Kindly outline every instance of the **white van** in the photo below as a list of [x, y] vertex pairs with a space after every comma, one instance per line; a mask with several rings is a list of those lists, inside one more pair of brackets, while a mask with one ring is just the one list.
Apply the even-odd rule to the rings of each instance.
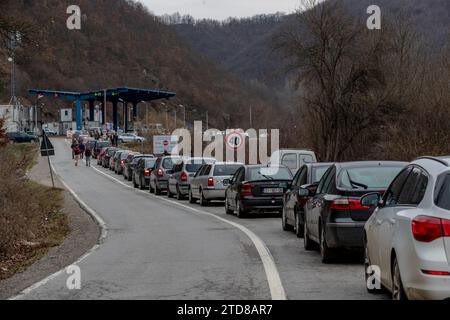
[[314, 152], [310, 150], [286, 149], [280, 149], [282, 150], [275, 151], [270, 158], [269, 165], [283, 165], [290, 169], [294, 176], [300, 168], [305, 164], [312, 163], [317, 163], [317, 158]]

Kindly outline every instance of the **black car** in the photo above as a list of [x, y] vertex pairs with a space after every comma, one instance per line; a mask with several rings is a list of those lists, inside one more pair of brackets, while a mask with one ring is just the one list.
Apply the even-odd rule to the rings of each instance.
[[129, 181], [133, 181], [133, 174], [137, 163], [140, 159], [145, 158], [154, 158], [154, 156], [152, 155], [146, 155], [138, 153], [130, 153], [125, 161], [125, 165], [123, 173], [124, 177], [124, 179]]
[[[315, 244], [319, 244], [322, 262], [328, 263], [334, 259], [336, 249], [342, 248], [363, 250], [364, 226], [372, 212], [370, 207], [360, 205], [360, 198], [364, 195], [371, 192], [379, 192], [382, 196], [396, 175], [408, 164], [401, 162], [361, 162], [337, 163], [332, 165], [323, 176], [314, 195], [309, 199], [304, 207], [305, 214], [304, 237], [304, 244], [306, 251], [314, 248]], [[309, 192], [305, 189], [304, 194]]]
[[227, 214], [232, 214], [237, 211], [237, 217], [242, 218], [252, 211], [277, 211], [281, 212], [283, 207], [283, 195], [288, 189], [292, 181], [293, 176], [290, 170], [283, 166], [275, 166], [247, 165], [238, 169], [230, 181], [223, 181], [229, 185], [225, 194], [225, 209]]
[[119, 150], [118, 148], [114, 147], [109, 147], [106, 152], [102, 159], [102, 166], [105, 168], [109, 168], [110, 164], [110, 160], [113, 156], [114, 157], [116, 151]]
[[[307, 164], [301, 167], [294, 177], [293, 181], [291, 186], [284, 196], [282, 220], [282, 226], [283, 230], [288, 231], [294, 230], [295, 234], [300, 238], [303, 237], [304, 229], [304, 206], [310, 195], [314, 194], [323, 175], [332, 164], [333, 163], [310, 163], [312, 164]], [[308, 190], [308, 193], [305, 195], [304, 189]]]
[[39, 138], [34, 135], [31, 135], [24, 132], [10, 132], [12, 133], [7, 133], [7, 138], [8, 136], [9, 141], [16, 143], [22, 143], [39, 142]]
[[93, 157], [96, 159], [102, 149], [102, 148], [106, 147], [110, 147], [111, 146], [110, 142], [106, 141], [94, 141], [93, 148]]
[[138, 159], [137, 163], [133, 172], [133, 186], [136, 188], [140, 188], [141, 190], [145, 189], [149, 189], [150, 176], [155, 167], [156, 162], [158, 158], [152, 157], [143, 157]]

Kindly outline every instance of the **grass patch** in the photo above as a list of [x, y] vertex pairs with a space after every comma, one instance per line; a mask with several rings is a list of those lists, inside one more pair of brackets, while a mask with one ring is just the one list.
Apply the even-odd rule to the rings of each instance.
[[0, 279], [5, 279], [22, 270], [43, 256], [51, 248], [61, 244], [69, 232], [67, 217], [61, 211], [61, 205], [63, 198], [63, 190], [50, 188], [29, 180], [25, 176], [26, 171], [31, 169], [36, 162], [38, 153], [38, 146], [29, 144], [13, 144], [0, 149], [0, 189]]

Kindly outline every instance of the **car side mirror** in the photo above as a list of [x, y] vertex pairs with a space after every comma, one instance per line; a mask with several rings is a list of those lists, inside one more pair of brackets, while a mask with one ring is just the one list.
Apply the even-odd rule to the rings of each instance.
[[373, 208], [378, 206], [381, 200], [381, 197], [379, 193], [370, 193], [365, 195], [361, 198], [360, 203], [362, 206], [367, 207]]
[[308, 189], [304, 188], [299, 188], [298, 192], [298, 196], [301, 197], [306, 197], [310, 196], [310, 191]]

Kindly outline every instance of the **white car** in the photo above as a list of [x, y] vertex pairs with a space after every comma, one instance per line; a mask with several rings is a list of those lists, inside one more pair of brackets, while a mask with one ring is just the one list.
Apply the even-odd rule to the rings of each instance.
[[118, 138], [119, 142], [123, 143], [126, 142], [144, 142], [146, 139], [143, 137], [138, 136], [134, 134], [126, 133], [122, 133], [124, 134], [120, 134]]
[[49, 136], [56, 136], [57, 134], [57, 132], [48, 128], [44, 128], [43, 130], [46, 135]]
[[382, 198], [377, 194], [367, 194], [361, 200], [361, 206], [374, 206], [374, 212], [365, 225], [365, 258], [366, 278], [369, 292], [377, 292], [381, 286], [373, 286], [372, 280], [391, 292], [394, 300], [416, 299], [424, 299], [441, 300], [450, 298], [450, 157], [440, 158], [424, 157], [416, 160], [406, 167], [394, 180]]
[[284, 166], [288, 167], [291, 171], [294, 176], [297, 172], [303, 165], [317, 162], [317, 158], [314, 152], [310, 150], [285, 149], [281, 149], [274, 152], [271, 156], [269, 163], [269, 165], [280, 166]]

